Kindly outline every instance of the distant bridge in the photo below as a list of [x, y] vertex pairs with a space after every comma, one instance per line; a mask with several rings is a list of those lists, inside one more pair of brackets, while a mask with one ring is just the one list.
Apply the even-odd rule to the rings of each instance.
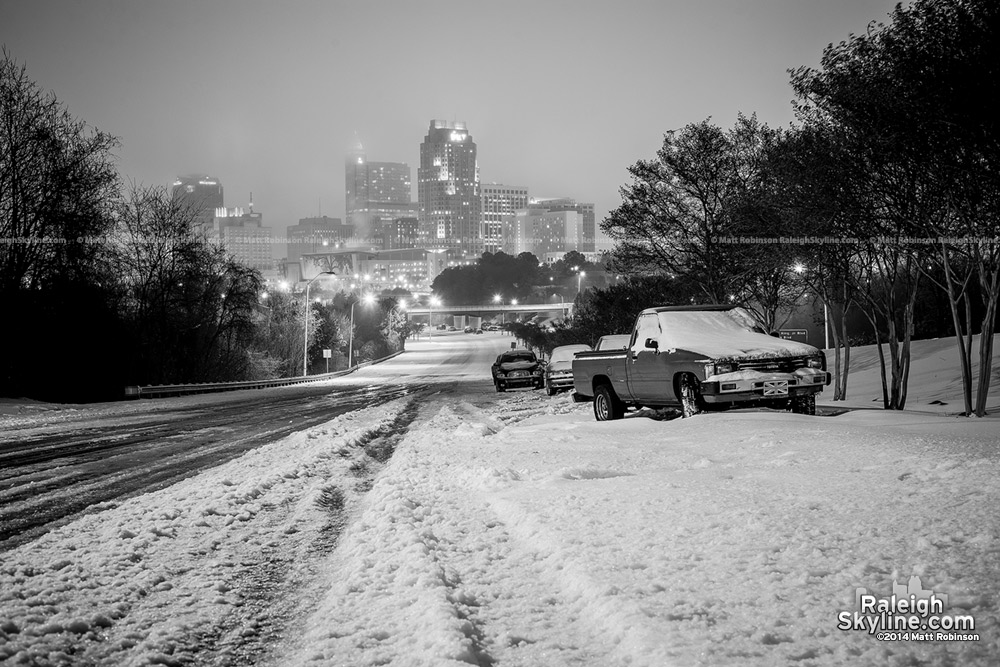
[[573, 302], [560, 302], [551, 303], [519, 304], [508, 304], [502, 305], [494, 303], [475, 305], [452, 305], [445, 303], [438, 306], [409, 306], [406, 311], [412, 319], [421, 320], [425, 318], [429, 319], [432, 313], [435, 317], [439, 315], [467, 315], [492, 318], [511, 313], [545, 313], [558, 314], [565, 317], [571, 314], [573, 309]]

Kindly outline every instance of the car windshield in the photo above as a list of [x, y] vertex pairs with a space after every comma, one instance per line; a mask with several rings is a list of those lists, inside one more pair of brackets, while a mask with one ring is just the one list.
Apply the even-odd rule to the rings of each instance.
[[534, 354], [528, 353], [522, 353], [520, 354], [506, 354], [502, 356], [501, 363], [524, 362], [535, 362], [536, 360]]

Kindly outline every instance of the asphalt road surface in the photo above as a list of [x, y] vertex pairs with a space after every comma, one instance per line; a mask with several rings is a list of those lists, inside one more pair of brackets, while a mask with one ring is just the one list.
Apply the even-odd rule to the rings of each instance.
[[511, 343], [512, 339], [496, 332], [482, 335], [442, 333], [408, 342], [406, 354], [337, 379], [296, 386], [87, 406], [39, 406], [38, 411], [0, 419], [0, 551], [22, 544], [80, 515], [133, 496], [157, 490], [294, 432], [320, 424], [352, 410], [370, 407], [409, 395], [420, 401], [424, 396], [453, 390], [464, 383], [491, 384], [489, 367], [494, 357]]

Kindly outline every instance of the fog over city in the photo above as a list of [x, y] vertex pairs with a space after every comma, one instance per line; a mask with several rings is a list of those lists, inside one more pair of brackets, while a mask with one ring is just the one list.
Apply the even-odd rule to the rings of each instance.
[[892, 0], [736, 0], [682, 1], [456, 3], [452, 2], [266, 2], [259, 0], [132, 2], [117, 0], [3, 1], [0, 41], [43, 90], [52, 90], [74, 116], [121, 139], [119, 172], [144, 185], [169, 186], [179, 174], [206, 173], [222, 181], [226, 207], [247, 206], [252, 192], [254, 208], [276, 235], [302, 218], [320, 215], [345, 217], [344, 157], [359, 139], [370, 160], [409, 163], [415, 201], [420, 144], [432, 119], [464, 122], [477, 145], [481, 181], [526, 185], [532, 197], [568, 197], [595, 204], [597, 223], [619, 203], [628, 165], [654, 154], [665, 132], [711, 117], [719, 126], [731, 126], [739, 111], [776, 127], [793, 121], [788, 68], [817, 64], [824, 46], [865, 30], [871, 20], [884, 20], [895, 4]]

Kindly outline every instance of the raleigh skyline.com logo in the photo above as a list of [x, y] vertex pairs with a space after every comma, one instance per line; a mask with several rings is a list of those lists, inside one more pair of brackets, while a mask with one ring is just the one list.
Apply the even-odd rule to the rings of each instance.
[[856, 611], [839, 611], [837, 628], [844, 631], [859, 630], [865, 631], [882, 641], [979, 641], [979, 635], [975, 633], [975, 618], [970, 615], [948, 615], [944, 613], [948, 603], [948, 595], [923, 588], [919, 576], [911, 576], [906, 587], [893, 580], [892, 593], [889, 597], [880, 597], [861, 587], [855, 589]]

